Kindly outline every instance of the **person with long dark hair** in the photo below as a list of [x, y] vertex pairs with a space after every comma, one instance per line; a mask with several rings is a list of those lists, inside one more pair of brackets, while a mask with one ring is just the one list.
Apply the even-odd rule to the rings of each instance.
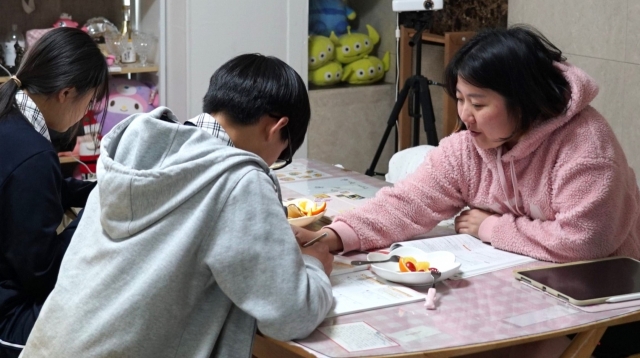
[[[457, 233], [469, 234], [499, 249], [529, 256], [543, 261], [567, 262], [621, 255], [640, 259], [640, 194], [635, 173], [629, 166], [622, 148], [607, 120], [590, 105], [598, 92], [598, 86], [588, 74], [567, 62], [561, 51], [540, 33], [527, 26], [516, 26], [508, 29], [492, 29], [481, 31], [459, 50], [445, 69], [445, 82], [448, 95], [456, 99], [461, 130], [443, 139], [438, 147], [431, 151], [416, 172], [391, 188], [384, 188], [362, 207], [339, 216], [324, 230], [329, 236], [323, 240], [335, 251], [366, 250], [390, 246], [393, 242], [406, 240], [429, 231], [441, 221], [452, 217], [463, 210], [454, 220]], [[597, 357], [622, 356], [640, 351], [637, 335], [640, 324], [610, 328], [595, 353]], [[302, 244], [318, 234], [300, 228], [296, 235]]]
[[89, 108], [106, 98], [108, 89], [108, 69], [103, 55], [91, 37], [79, 29], [59, 28], [48, 32], [29, 49], [16, 74], [11, 76], [9, 81], [0, 86], [0, 357], [17, 357], [26, 342], [43, 304], [55, 285], [61, 262], [81, 215], [61, 232], [57, 232], [66, 210], [72, 207], [83, 207], [95, 183], [63, 178], [57, 153], [50, 141], [49, 130], [63, 133], [80, 121]]

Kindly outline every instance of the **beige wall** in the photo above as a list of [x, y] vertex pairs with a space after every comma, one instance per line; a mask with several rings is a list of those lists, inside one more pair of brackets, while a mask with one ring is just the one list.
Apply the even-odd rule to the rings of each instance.
[[625, 152], [630, 165], [639, 177], [640, 173], [640, 96], [640, 0], [609, 0], [605, 1], [589, 0], [509, 0], [509, 24], [526, 23], [534, 26], [563, 51], [570, 62], [582, 68], [594, 78], [600, 86], [600, 91], [593, 104], [609, 121]]

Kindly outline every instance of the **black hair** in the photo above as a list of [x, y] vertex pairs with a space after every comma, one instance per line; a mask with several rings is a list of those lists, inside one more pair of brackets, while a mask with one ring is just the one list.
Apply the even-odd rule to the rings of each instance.
[[217, 113], [223, 113], [228, 116], [230, 120], [239, 125], [250, 125], [256, 123], [264, 115], [289, 118], [288, 124], [281, 130], [281, 137], [286, 140], [288, 127], [293, 155], [302, 144], [307, 130], [310, 118], [310, 105], [305, 83], [295, 70], [278, 58], [256, 54], [243, 54], [232, 59], [220, 67], [211, 77], [208, 90], [203, 100], [203, 111], [210, 114]]
[[[475, 87], [493, 90], [502, 96], [505, 100], [508, 112], [516, 124], [515, 130], [507, 140], [529, 130], [536, 121], [544, 121], [562, 114], [566, 110], [570, 97], [570, 85], [560, 70], [553, 63], [566, 61], [561, 51], [539, 32], [528, 25], [517, 25], [507, 29], [490, 29], [482, 30], [472, 38], [456, 53], [445, 70], [445, 89], [448, 95], [455, 99], [458, 76]], [[459, 129], [465, 128], [459, 117]]]
[[[0, 118], [16, 107], [15, 94], [20, 89], [25, 90], [31, 94], [54, 95], [63, 89], [73, 87], [80, 97], [92, 90], [96, 90], [91, 102], [90, 106], [104, 100], [108, 95], [108, 67], [104, 57], [97, 45], [88, 34], [79, 29], [66, 27], [60, 27], [52, 30], [43, 35], [27, 52], [20, 65], [16, 74], [21, 86], [15, 80], [9, 80], [0, 87]], [[103, 124], [106, 113], [106, 106], [103, 107], [100, 123]]]

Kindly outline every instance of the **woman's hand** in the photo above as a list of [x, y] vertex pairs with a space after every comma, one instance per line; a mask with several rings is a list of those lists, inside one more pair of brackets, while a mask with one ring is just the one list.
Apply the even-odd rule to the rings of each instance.
[[479, 227], [486, 218], [494, 214], [490, 212], [479, 209], [471, 209], [469, 210], [462, 211], [460, 215], [455, 218], [455, 231], [460, 234], [468, 234], [478, 238]]
[[320, 235], [326, 232], [327, 236], [319, 240], [327, 245], [328, 245], [330, 251], [334, 252], [338, 252], [343, 250], [343, 246], [342, 242], [340, 238], [333, 230], [325, 228], [315, 232], [295, 226], [291, 225], [292, 230], [300, 246], [304, 245], [305, 243], [310, 241]]

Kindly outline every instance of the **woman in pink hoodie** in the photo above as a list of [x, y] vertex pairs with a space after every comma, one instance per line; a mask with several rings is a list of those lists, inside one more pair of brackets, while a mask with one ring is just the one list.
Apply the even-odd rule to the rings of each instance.
[[[567, 63], [560, 50], [534, 30], [522, 27], [482, 31], [470, 40], [454, 57], [446, 69], [445, 80], [448, 94], [456, 99], [462, 130], [443, 139], [414, 173], [391, 188], [384, 188], [362, 208], [337, 216], [332, 224], [323, 229], [329, 236], [323, 240], [334, 251], [366, 250], [391, 246], [393, 242], [406, 240], [429, 231], [441, 221], [450, 218], [466, 206], [471, 207], [454, 219], [456, 232], [469, 234], [497, 248], [551, 262], [566, 262], [622, 255], [640, 259], [640, 197], [635, 174], [628, 164], [622, 149], [607, 121], [590, 104], [599, 91], [596, 82], [583, 71]], [[297, 236], [300, 242], [308, 241], [318, 234], [298, 229]]]

